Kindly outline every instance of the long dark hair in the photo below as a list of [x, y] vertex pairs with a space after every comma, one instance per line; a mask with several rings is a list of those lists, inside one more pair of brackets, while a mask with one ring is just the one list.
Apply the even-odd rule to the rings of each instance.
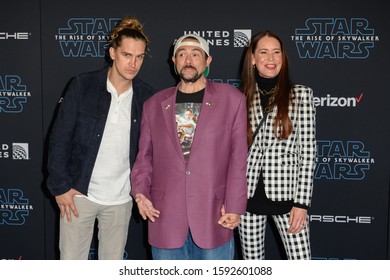
[[[253, 107], [253, 102], [256, 89], [255, 71], [257, 70], [252, 63], [252, 57], [255, 53], [259, 40], [265, 37], [271, 37], [276, 39], [280, 43], [282, 55], [282, 65], [278, 77], [274, 103], [277, 108], [277, 112], [274, 125], [274, 133], [276, 138], [280, 140], [285, 139], [292, 133], [292, 122], [288, 115], [288, 108], [291, 98], [291, 88], [292, 84], [289, 77], [288, 62], [287, 56], [281, 40], [277, 35], [269, 31], [265, 31], [255, 34], [252, 38], [245, 55], [241, 80], [242, 84], [242, 90], [246, 97], [246, 101], [248, 110], [248, 144], [251, 144], [253, 140], [252, 137], [253, 135], [252, 128], [249, 122], [249, 108]], [[280, 126], [280, 133], [278, 136], [278, 129]]]

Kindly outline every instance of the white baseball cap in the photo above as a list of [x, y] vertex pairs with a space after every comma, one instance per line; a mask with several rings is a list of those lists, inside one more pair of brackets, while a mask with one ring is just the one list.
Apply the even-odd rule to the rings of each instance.
[[[173, 55], [175, 56], [176, 53], [178, 48], [179, 48], [182, 46], [196, 46], [202, 49], [208, 55], [206, 56], [210, 56], [209, 51], [209, 46], [206, 40], [203, 38], [197, 35], [193, 34], [187, 34], [185, 35], [184, 35], [178, 39], [177, 40], [175, 44], [174, 49]], [[183, 42], [183, 41], [188, 38], [193, 38], [197, 40], [198, 42], [191, 41], [187, 41]]]

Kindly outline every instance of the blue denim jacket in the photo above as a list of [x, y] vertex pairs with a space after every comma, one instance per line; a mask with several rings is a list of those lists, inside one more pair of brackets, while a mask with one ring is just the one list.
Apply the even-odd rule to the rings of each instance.
[[[47, 186], [52, 195], [60, 195], [68, 191], [73, 188], [86, 195], [88, 191], [88, 186], [100, 145], [107, 118], [111, 100], [111, 95], [107, 90], [106, 83], [109, 66], [104, 69], [79, 75], [73, 78], [66, 91], [63, 101], [60, 105], [56, 119], [49, 139], [48, 162], [48, 171]], [[132, 82], [133, 88], [133, 94], [131, 114], [130, 157], [130, 166], [133, 167], [138, 149], [138, 143], [140, 132], [140, 126], [143, 102], [155, 92], [152, 87], [136, 77]]]

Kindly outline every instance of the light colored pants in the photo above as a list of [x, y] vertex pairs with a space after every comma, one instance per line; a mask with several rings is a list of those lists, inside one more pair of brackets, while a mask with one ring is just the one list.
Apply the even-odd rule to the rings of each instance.
[[123, 259], [124, 252], [126, 244], [133, 203], [132, 201], [119, 205], [102, 205], [93, 202], [84, 197], [75, 196], [74, 201], [80, 217], [75, 217], [71, 210], [72, 221], [69, 223], [66, 217], [60, 218], [60, 239], [59, 243], [60, 255], [60, 260], [86, 260], [88, 259], [96, 218], [98, 222], [98, 255], [100, 260], [119, 260]]

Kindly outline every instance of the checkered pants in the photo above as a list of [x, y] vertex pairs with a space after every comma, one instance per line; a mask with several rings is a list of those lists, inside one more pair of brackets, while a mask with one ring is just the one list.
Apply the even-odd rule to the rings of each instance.
[[[243, 258], [251, 260], [258, 259], [262, 260], [265, 259], [265, 235], [267, 219], [268, 215], [257, 215], [246, 212], [246, 214], [241, 216], [241, 222], [238, 229], [240, 237]], [[271, 215], [275, 223], [284, 245], [287, 257], [290, 260], [296, 260], [311, 259], [310, 239], [309, 232], [309, 226], [308, 222], [303, 230], [296, 234], [287, 233], [289, 226], [289, 213], [282, 215]]]

